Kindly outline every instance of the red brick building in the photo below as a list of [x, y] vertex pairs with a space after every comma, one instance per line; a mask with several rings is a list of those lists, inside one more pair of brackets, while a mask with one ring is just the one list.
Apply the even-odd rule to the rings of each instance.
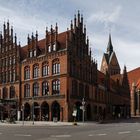
[[139, 67], [133, 70], [128, 72], [128, 76], [130, 88], [131, 94], [131, 116], [139, 116], [140, 114], [140, 69]]
[[[9, 117], [13, 108], [17, 111], [22, 112], [25, 120], [29, 120], [33, 118], [36, 120], [46, 120], [51, 121], [57, 118], [58, 121], [73, 121], [73, 114], [78, 122], [82, 120], [82, 106], [84, 103], [85, 116], [85, 120], [95, 120], [102, 116], [105, 118], [111, 118], [115, 108], [115, 115], [122, 113], [121, 117], [126, 117], [129, 113], [129, 93], [127, 89], [127, 74], [125, 69], [123, 75], [120, 75], [120, 67], [114, 52], [110, 35], [107, 53], [103, 59], [107, 65], [102, 67], [101, 72], [97, 70], [97, 63], [92, 59], [91, 50], [89, 47], [89, 41], [86, 32], [86, 28], [83, 22], [83, 16], [79, 13], [74, 17], [74, 21], [71, 21], [70, 27], [66, 32], [59, 33], [57, 24], [49, 30], [46, 27], [46, 34], [44, 39], [38, 41], [38, 33], [32, 35], [27, 37], [27, 45], [22, 47], [17, 45], [16, 36], [13, 38], [13, 29], [9, 30], [9, 23], [7, 23], [7, 27], [4, 26], [3, 36], [1, 33], [0, 45], [1, 49], [0, 58], [1, 63], [0, 72], [0, 92], [1, 108], [4, 118]], [[115, 74], [119, 74], [118, 80], [111, 76]], [[111, 66], [107, 66], [109, 57], [111, 60]], [[9, 107], [10, 101], [16, 104], [13, 106]]]

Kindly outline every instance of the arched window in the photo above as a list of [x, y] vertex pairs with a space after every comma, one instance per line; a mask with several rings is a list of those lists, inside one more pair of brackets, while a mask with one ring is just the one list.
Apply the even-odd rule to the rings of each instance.
[[49, 83], [46, 81], [42, 83], [42, 95], [49, 95]]
[[33, 96], [38, 96], [39, 94], [39, 84], [38, 83], [34, 83], [33, 86]]
[[30, 85], [29, 84], [25, 84], [24, 87], [24, 97], [30, 97]]
[[17, 80], [16, 79], [16, 73], [14, 68], [13, 73], [13, 81]]
[[53, 80], [52, 83], [52, 92], [53, 96], [55, 94], [60, 94], [60, 80], [56, 79], [57, 80]]
[[6, 87], [4, 87], [3, 90], [3, 99], [7, 99], [8, 97], [8, 92]]
[[39, 77], [39, 65], [37, 64], [36, 63], [33, 67], [33, 78], [35, 78]]
[[48, 48], [48, 52], [51, 52], [51, 45], [49, 45]]
[[25, 80], [30, 79], [30, 67], [29, 66], [25, 66], [24, 69], [24, 78]]
[[48, 62], [44, 62], [42, 65], [42, 76], [46, 76], [49, 75], [49, 66]]
[[15, 55], [13, 58], [13, 64], [15, 64], [16, 60], [15, 59]]
[[60, 72], [60, 64], [59, 59], [55, 59], [54, 61], [53, 59], [52, 66], [52, 74], [59, 74]]
[[53, 44], [53, 51], [56, 51], [56, 44]]
[[16, 87], [12, 86], [10, 88], [10, 98], [15, 98], [15, 88]]

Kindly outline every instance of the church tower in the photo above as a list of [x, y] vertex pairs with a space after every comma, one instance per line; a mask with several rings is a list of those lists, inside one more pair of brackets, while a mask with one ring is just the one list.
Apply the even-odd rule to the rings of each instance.
[[114, 52], [112, 43], [111, 38], [111, 34], [109, 34], [109, 39], [107, 47], [107, 49], [106, 54], [105, 52], [102, 59], [101, 68], [101, 73], [102, 71], [105, 75], [106, 73], [107, 72], [111, 75], [121, 74], [120, 73], [120, 66], [117, 59], [115, 52]]

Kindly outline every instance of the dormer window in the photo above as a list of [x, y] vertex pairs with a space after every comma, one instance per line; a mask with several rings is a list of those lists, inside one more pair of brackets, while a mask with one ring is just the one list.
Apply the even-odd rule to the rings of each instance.
[[29, 52], [29, 57], [32, 57], [32, 51]]
[[36, 50], [34, 50], [34, 55], [36, 58]]
[[51, 52], [51, 46], [49, 44], [48, 48], [48, 52]]
[[56, 51], [56, 44], [53, 44], [53, 51]]

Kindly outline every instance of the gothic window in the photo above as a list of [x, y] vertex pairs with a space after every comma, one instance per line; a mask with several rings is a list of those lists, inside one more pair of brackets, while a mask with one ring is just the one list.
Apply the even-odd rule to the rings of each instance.
[[59, 74], [60, 72], [60, 64], [59, 59], [55, 59], [54, 61], [53, 59], [52, 66], [52, 74]]
[[56, 51], [56, 44], [53, 44], [53, 51]]
[[13, 71], [13, 81], [17, 80], [15, 78], [16, 73], [15, 72], [15, 68]]
[[13, 64], [15, 64], [15, 55], [13, 58]]
[[12, 58], [10, 56], [9, 61], [10, 66], [12, 63]]
[[53, 80], [52, 83], [52, 93], [53, 95], [58, 94], [60, 94], [60, 80], [56, 79], [57, 80]]
[[24, 87], [24, 97], [30, 97], [30, 85], [29, 84], [25, 84]]
[[42, 65], [42, 76], [46, 76], [49, 75], [49, 66], [48, 62], [44, 62]]
[[38, 83], [34, 83], [33, 86], [33, 96], [38, 96], [39, 94], [39, 84]]
[[31, 58], [33, 54], [32, 55], [32, 51], [29, 52], [29, 57]]
[[44, 96], [45, 95], [49, 95], [49, 83], [46, 81], [42, 83], [42, 95]]
[[35, 78], [39, 77], [39, 65], [37, 64], [36, 63], [33, 67], [33, 78]]
[[25, 66], [24, 69], [24, 78], [25, 80], [30, 79], [30, 67], [29, 66]]
[[9, 76], [9, 80], [11, 83], [12, 79], [12, 71], [10, 69]]
[[35, 53], [33, 54], [36, 58], [36, 50], [32, 51]]
[[49, 45], [48, 48], [48, 52], [51, 52], [51, 45]]
[[15, 98], [15, 88], [16, 87], [12, 86], [10, 88], [10, 98]]
[[3, 90], [3, 99], [7, 99], [8, 97], [8, 92], [6, 87], [4, 87]]

